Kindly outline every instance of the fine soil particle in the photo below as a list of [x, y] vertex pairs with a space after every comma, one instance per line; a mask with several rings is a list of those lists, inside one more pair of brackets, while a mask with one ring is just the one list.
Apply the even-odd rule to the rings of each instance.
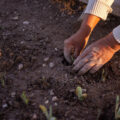
[[[72, 67], [64, 60], [63, 53], [63, 44], [65, 39], [70, 36], [79, 28], [79, 24], [76, 22], [82, 11], [78, 11], [71, 15], [68, 15], [65, 11], [61, 12], [58, 4], [54, 4], [50, 1], [46, 0], [0, 0], [0, 65], [0, 120], [45, 120], [45, 115], [40, 111], [39, 105], [45, 105], [48, 109], [50, 105], [52, 105], [53, 111], [53, 115], [59, 120], [96, 120], [99, 114], [99, 120], [114, 120], [115, 103], [116, 95], [120, 95], [120, 52], [117, 53], [110, 62], [106, 64], [103, 68], [93, 75], [88, 73], [83, 76], [77, 76], [77, 73], [72, 72]], [[110, 16], [107, 21], [98, 23], [99, 24], [94, 31], [89, 41], [89, 45], [90, 44], [100, 38], [111, 32], [114, 27], [120, 24], [120, 18], [114, 16]], [[85, 89], [88, 96], [85, 100], [81, 102], [77, 98], [75, 94], [75, 90], [78, 85]], [[21, 97], [21, 96], [24, 91], [29, 103], [26, 105]], [[49, 67], [51, 62], [55, 67]], [[56, 101], [52, 100], [57, 97]], [[46, 62], [45, 58], [49, 58]]]

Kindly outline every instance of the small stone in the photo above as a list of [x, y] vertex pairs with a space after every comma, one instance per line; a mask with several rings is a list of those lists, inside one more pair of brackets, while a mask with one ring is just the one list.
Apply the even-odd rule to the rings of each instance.
[[58, 103], [55, 102], [54, 105], [57, 106], [58, 106]]
[[46, 99], [45, 104], [48, 104], [49, 102], [49, 100], [47, 100]]
[[25, 42], [26, 41], [21, 41], [20, 44], [24, 44]]
[[46, 64], [42, 64], [43, 67], [46, 67]]
[[8, 103], [7, 105], [6, 103], [2, 105], [2, 108], [7, 108], [8, 107]]
[[18, 70], [22, 70], [23, 68], [23, 64], [19, 64], [18, 66]]
[[58, 50], [58, 48], [55, 48], [56, 53]]
[[52, 61], [49, 65], [50, 68], [53, 68], [55, 65]]
[[15, 97], [16, 93], [14, 92], [12, 92], [11, 95], [11, 97]]
[[19, 18], [20, 17], [16, 16], [11, 19], [13, 20], [18, 20]]
[[27, 21], [24, 21], [23, 24], [25, 25], [27, 25], [31, 22]]
[[53, 97], [52, 98], [53, 103], [54, 102], [58, 100], [59, 99], [55, 96]]
[[45, 58], [44, 59], [45, 62], [49, 61], [49, 57], [47, 57]]
[[37, 114], [34, 113], [32, 119], [35, 120], [37, 119]]
[[53, 90], [50, 90], [50, 95], [53, 96], [54, 94]]

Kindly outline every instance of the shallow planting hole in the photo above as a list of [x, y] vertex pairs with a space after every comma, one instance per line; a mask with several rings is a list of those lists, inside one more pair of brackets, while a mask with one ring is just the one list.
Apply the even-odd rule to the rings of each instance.
[[70, 66], [70, 64], [66, 61], [64, 57], [62, 59], [62, 64], [65, 66]]

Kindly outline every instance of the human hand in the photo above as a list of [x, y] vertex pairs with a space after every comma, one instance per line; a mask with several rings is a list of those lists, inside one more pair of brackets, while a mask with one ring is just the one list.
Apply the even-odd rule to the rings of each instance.
[[76, 60], [75, 60], [73, 64], [74, 64], [74, 66], [73, 70], [75, 71], [79, 71], [78, 74], [81, 75], [85, 74], [86, 72], [90, 71], [90, 73], [94, 73], [99, 70], [102, 66], [108, 62], [119, 49], [120, 51], [120, 44], [118, 44], [116, 40], [114, 38], [111, 32], [109, 35], [103, 38], [92, 44], [85, 49], [82, 54], [78, 56]]
[[74, 34], [74, 35], [64, 41], [64, 55], [66, 60], [70, 63], [72, 63], [72, 57], [76, 58], [81, 52], [85, 47], [87, 43], [88, 39], [88, 37], [84, 37], [81, 35], [80, 37], [80, 34]]
[[88, 14], [87, 13], [84, 17], [83, 21], [79, 30], [73, 35], [69, 38], [64, 41], [64, 55], [66, 60], [70, 63], [72, 63], [72, 61], [71, 56], [75, 58], [80, 54], [85, 47], [88, 41], [90, 35], [92, 31], [96, 25], [100, 20], [100, 18], [96, 16]]

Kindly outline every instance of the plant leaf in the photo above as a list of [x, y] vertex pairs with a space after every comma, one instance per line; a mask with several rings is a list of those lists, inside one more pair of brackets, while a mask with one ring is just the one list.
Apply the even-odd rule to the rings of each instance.
[[49, 120], [57, 120], [55, 119], [57, 118], [53, 117]]
[[40, 105], [40, 108], [43, 113], [44, 113], [48, 120], [49, 117], [48, 112], [46, 107], [42, 105]]
[[79, 85], [76, 89], [76, 95], [77, 95], [79, 100], [83, 100], [82, 91], [82, 89]]
[[52, 118], [52, 107], [50, 105], [49, 112], [49, 118]]
[[104, 83], [106, 79], [105, 71], [103, 68], [102, 72], [101, 79]]
[[88, 96], [85, 92], [83, 95], [82, 93], [82, 97], [85, 98]]
[[118, 95], [117, 94], [116, 100], [115, 113], [115, 119], [116, 119], [120, 118], [120, 114], [119, 103], [120, 99]]
[[120, 119], [120, 107], [117, 112], [116, 118], [119, 119]]
[[29, 101], [24, 91], [23, 92], [21, 96], [21, 97], [23, 101], [26, 105], [30, 102]]

